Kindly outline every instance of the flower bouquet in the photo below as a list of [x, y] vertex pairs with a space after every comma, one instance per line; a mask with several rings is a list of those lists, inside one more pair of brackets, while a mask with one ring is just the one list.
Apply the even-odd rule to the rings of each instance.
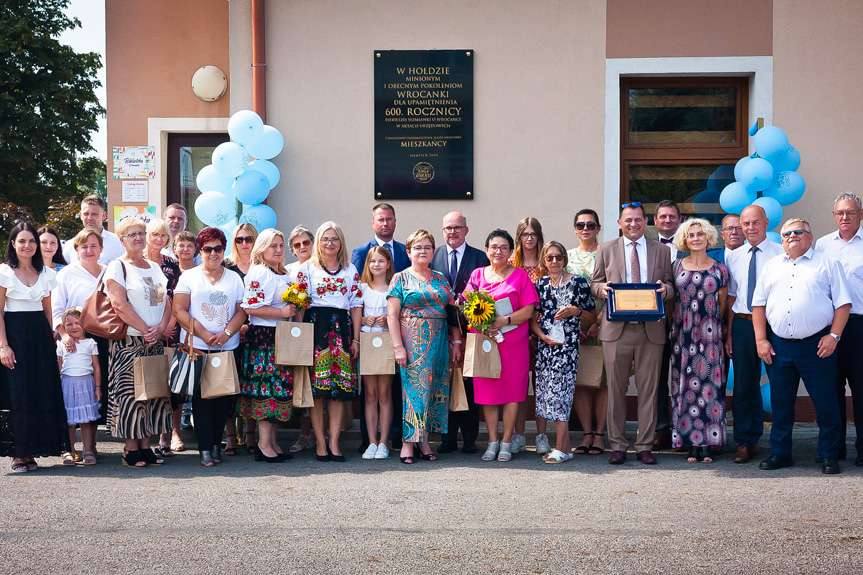
[[[464, 315], [470, 327], [474, 330], [485, 334], [491, 327], [496, 319], [495, 308], [495, 301], [485, 290], [471, 290], [463, 293], [462, 297], [463, 301], [460, 303], [459, 308]], [[502, 334], [498, 332], [494, 339], [499, 343], [504, 339]]]
[[295, 305], [299, 309], [304, 309], [308, 307], [310, 303], [310, 300], [308, 292], [308, 285], [304, 282], [299, 282], [291, 285], [288, 288], [282, 295], [282, 302]]

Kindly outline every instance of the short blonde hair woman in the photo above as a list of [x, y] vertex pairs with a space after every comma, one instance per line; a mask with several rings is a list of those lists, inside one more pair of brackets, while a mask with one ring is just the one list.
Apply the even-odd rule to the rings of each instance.
[[707, 220], [700, 218], [689, 218], [682, 223], [675, 234], [673, 241], [675, 248], [680, 251], [688, 251], [689, 249], [687, 242], [689, 235], [691, 226], [700, 226], [702, 231], [706, 234], [707, 249], [714, 247], [717, 243], [719, 238], [719, 234], [715, 227], [710, 224]]

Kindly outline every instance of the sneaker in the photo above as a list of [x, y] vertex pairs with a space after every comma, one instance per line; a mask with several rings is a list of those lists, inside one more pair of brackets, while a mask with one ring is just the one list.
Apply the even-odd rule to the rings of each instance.
[[518, 453], [525, 450], [526, 444], [526, 440], [525, 436], [515, 433], [512, 436], [511, 447], [511, 451], [513, 454]]
[[380, 460], [388, 459], [389, 455], [389, 451], [385, 443], [382, 442], [378, 445], [373, 458]]
[[362, 455], [362, 459], [370, 460], [375, 458], [378, 447], [375, 443], [370, 443], [368, 447]]
[[536, 453], [540, 455], [550, 453], [551, 449], [547, 435], [543, 434], [538, 434], [536, 438]]

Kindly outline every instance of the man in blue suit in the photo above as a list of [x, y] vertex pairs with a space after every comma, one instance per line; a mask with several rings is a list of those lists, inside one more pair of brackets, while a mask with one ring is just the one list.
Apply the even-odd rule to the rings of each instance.
[[743, 230], [740, 221], [740, 216], [736, 214], [728, 214], [722, 220], [720, 234], [724, 243], [724, 247], [708, 250], [707, 255], [718, 262], [725, 263], [727, 255], [732, 251], [743, 245], [744, 241]]
[[[351, 262], [361, 274], [370, 248], [380, 246], [384, 247], [389, 251], [394, 263], [394, 272], [402, 271], [410, 266], [405, 245], [393, 239], [396, 227], [396, 219], [394, 207], [386, 203], [379, 203], [372, 208], [374, 237], [370, 242], [354, 249], [351, 258]], [[402, 425], [402, 390], [399, 370], [397, 370], [393, 379], [392, 397], [393, 413], [391, 428], [392, 449], [401, 449]], [[361, 406], [359, 419], [362, 441], [358, 452], [364, 453], [369, 444], [364, 410]], [[364, 390], [360, 393], [360, 405], [365, 406]]]
[[[450, 212], [444, 216], [442, 230], [446, 245], [441, 246], [436, 249], [430, 268], [441, 273], [447, 278], [456, 294], [463, 292], [472, 273], [476, 268], [489, 266], [489, 260], [484, 252], [466, 244], [465, 238], [469, 230], [465, 216], [458, 212]], [[437, 452], [447, 453], [457, 450], [457, 435], [460, 427], [462, 431], [464, 453], [475, 453], [477, 449], [475, 444], [479, 429], [479, 410], [474, 401], [473, 378], [464, 378], [465, 389], [469, 407], [468, 411], [450, 412], [448, 422], [448, 432], [442, 435], [442, 443]], [[463, 325], [461, 341], [451, 343], [461, 346], [463, 350], [467, 327]]]

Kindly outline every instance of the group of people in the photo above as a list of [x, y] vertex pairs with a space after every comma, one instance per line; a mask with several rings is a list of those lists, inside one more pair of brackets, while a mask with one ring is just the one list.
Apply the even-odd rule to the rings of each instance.
[[[329, 220], [313, 231], [299, 225], [289, 233], [241, 224], [228, 239], [218, 227], [187, 233], [185, 209], [172, 203], [162, 220], [123, 219], [112, 233], [102, 228], [106, 205], [97, 195], [82, 201], [83, 230], [63, 245], [55, 231], [22, 223], [13, 228], [0, 271], [0, 455], [11, 457], [15, 473], [36, 470], [36, 457], [61, 454], [64, 465], [97, 463], [96, 423], [106, 421], [113, 437], [124, 440], [123, 465], [136, 468], [162, 464], [184, 446], [179, 431], [183, 403], [191, 401], [201, 465], [211, 468], [239, 451], [237, 418], [246, 423], [244, 442], [259, 462], [278, 463], [305, 449], [314, 449], [319, 462], [346, 460], [339, 442], [347, 402], [361, 396], [362, 458], [388, 459], [390, 444], [405, 465], [457, 450], [459, 429], [464, 453], [475, 453], [481, 415], [490, 435], [482, 460], [508, 461], [526, 447], [527, 394], [535, 390], [536, 451], [550, 465], [605, 452], [607, 429], [611, 464], [624, 464], [630, 444], [625, 436], [627, 390], [633, 374], [639, 403], [635, 458], [648, 465], [657, 463], [654, 450], [686, 449], [688, 462], [712, 462], [727, 441], [725, 395], [728, 359], [734, 359], [734, 462], [746, 463], [755, 456], [764, 425], [760, 391], [761, 361], [768, 365], [773, 416], [770, 456], [760, 466], [769, 470], [791, 465], [791, 435], [798, 381], [802, 377], [816, 410], [820, 432], [818, 453], [824, 473], [837, 473], [844, 450], [845, 380], [851, 384], [856, 420], [863, 427], [863, 376], [852, 349], [863, 334], [863, 289], [848, 280], [863, 272], [860, 198], [845, 193], [833, 204], [838, 230], [815, 243], [808, 222], [794, 218], [782, 224], [782, 245], [767, 240], [768, 217], [758, 205], [725, 217], [719, 232], [704, 218], [683, 219], [674, 201], [660, 201], [653, 216], [659, 237], [645, 237], [648, 216], [641, 202], [623, 204], [618, 222], [621, 237], [599, 244], [600, 220], [595, 210], [583, 209], [573, 219], [578, 248], [545, 240], [539, 220], [528, 216], [517, 223], [515, 237], [502, 228], [491, 231], [480, 249], [467, 245], [468, 219], [457, 211], [442, 217], [443, 246], [425, 229], [410, 233], [405, 244], [395, 241], [396, 209], [382, 202], [372, 209], [373, 240], [349, 252], [341, 226]], [[496, 339], [502, 370], [499, 378], [464, 377], [468, 410], [448, 411], [451, 377], [464, 356], [469, 327], [457, 308], [467, 291], [484, 291], [495, 300], [496, 316], [484, 334]], [[653, 284], [666, 312], [658, 321], [610, 321], [604, 311], [618, 284]], [[276, 365], [276, 333], [280, 320], [314, 325], [314, 361], [310, 368]], [[96, 290], [103, 290], [127, 330], [123, 339], [106, 339], [85, 332], [79, 310]], [[204, 398], [200, 379], [208, 353], [232, 352], [238, 371], [240, 394]], [[172, 347], [169, 396], [142, 400], [135, 392], [135, 359], [164, 355]], [[360, 332], [389, 332], [397, 373], [359, 377]], [[576, 385], [581, 346], [601, 347], [605, 375], [594, 386]], [[299, 416], [301, 436], [287, 451], [276, 442], [278, 424]], [[294, 378], [309, 379], [314, 404], [307, 409], [293, 406]], [[297, 283], [308, 286], [308, 307], [285, 302], [282, 295]], [[570, 445], [569, 420], [574, 407], [583, 433], [580, 445]], [[437, 454], [431, 449], [430, 433], [442, 436]], [[77, 427], [81, 429], [83, 451], [76, 451]], [[554, 446], [548, 438], [548, 421], [554, 423]], [[298, 261], [284, 264], [289, 249]], [[857, 466], [862, 462], [859, 429]], [[725, 248], [714, 249], [721, 234]]]

